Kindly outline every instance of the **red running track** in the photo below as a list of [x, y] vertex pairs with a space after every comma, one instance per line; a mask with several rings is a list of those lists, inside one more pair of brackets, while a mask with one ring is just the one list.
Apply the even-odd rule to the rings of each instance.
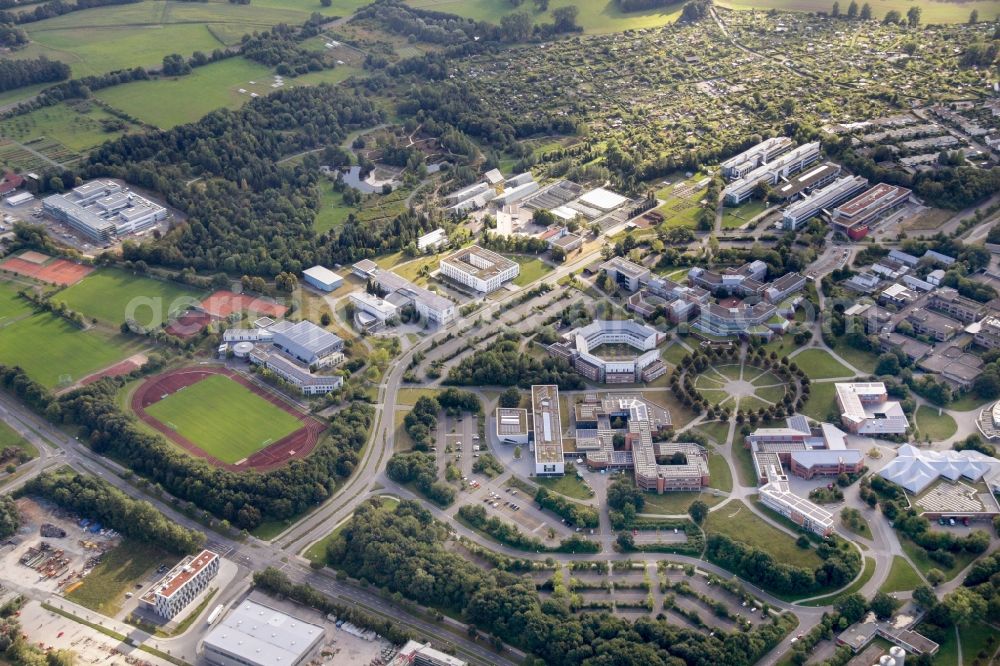
[[[206, 460], [215, 466], [234, 471], [256, 470], [265, 471], [279, 467], [291, 460], [305, 457], [313, 451], [325, 427], [322, 422], [297, 410], [283, 399], [234, 372], [221, 367], [205, 367], [174, 370], [151, 378], [138, 387], [131, 400], [131, 408], [140, 419], [192, 455]], [[239, 383], [267, 401], [299, 419], [303, 427], [278, 441], [256, 452], [238, 465], [226, 463], [212, 456], [193, 443], [146, 412], [146, 407], [159, 401], [165, 396], [187, 386], [193, 385], [213, 374], [221, 374]]]

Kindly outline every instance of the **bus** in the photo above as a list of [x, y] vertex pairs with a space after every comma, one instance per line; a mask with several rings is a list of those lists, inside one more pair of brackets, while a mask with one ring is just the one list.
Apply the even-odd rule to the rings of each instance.
[[224, 607], [224, 605], [220, 604], [211, 612], [207, 619], [207, 625], [211, 626], [221, 615]]

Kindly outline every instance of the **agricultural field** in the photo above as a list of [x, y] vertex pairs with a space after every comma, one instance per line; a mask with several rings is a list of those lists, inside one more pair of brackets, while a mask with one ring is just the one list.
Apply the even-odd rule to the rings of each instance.
[[706, 193], [708, 177], [701, 174], [697, 174], [691, 178], [660, 187], [656, 193], [657, 199], [663, 202], [656, 210], [664, 216], [663, 226], [668, 228], [683, 227], [694, 229], [697, 225], [697, 218], [702, 208], [701, 203]]
[[[92, 102], [86, 101], [72, 101], [47, 107], [0, 121], [0, 134], [3, 138], [25, 143], [42, 139], [60, 144], [66, 148], [64, 154], [29, 145], [34, 150], [59, 163], [69, 162], [79, 158], [76, 153], [83, 152], [116, 138], [136, 127], [113, 116]], [[41, 168], [51, 167], [52, 163], [47, 160], [42, 160]]]
[[[31, 378], [49, 388], [80, 379], [125, 358], [137, 349], [137, 342], [120, 336], [112, 336], [93, 330], [83, 331], [59, 316], [42, 312], [20, 320], [7, 326], [0, 337], [0, 362], [13, 365], [20, 365]], [[44, 348], [44, 355], [38, 352]]]
[[520, 11], [530, 10], [536, 23], [551, 22], [551, 11], [562, 6], [575, 5], [579, 10], [577, 22], [587, 33], [597, 34], [656, 27], [672, 23], [679, 15], [682, 3], [658, 9], [625, 13], [617, 9], [615, 3], [604, 0], [554, 0], [550, 3], [548, 12], [538, 12], [528, 3], [516, 8], [509, 0], [408, 0], [407, 4], [419, 8], [452, 13], [477, 20], [498, 23], [503, 15]]
[[13, 55], [17, 58], [47, 57], [70, 64], [74, 78], [137, 66], [150, 67], [159, 66], [167, 54], [178, 53], [186, 57], [199, 50], [205, 52], [238, 44], [243, 35], [281, 23], [303, 24], [314, 11], [330, 16], [343, 16], [357, 8], [357, 0], [334, 0], [333, 6], [326, 8], [311, 0], [271, 0], [250, 5], [239, 5], [219, 0], [197, 3], [168, 0], [148, 0], [134, 4], [92, 8], [25, 25], [32, 43]]
[[222, 375], [212, 375], [146, 407], [146, 412], [190, 441], [210, 455], [226, 463], [235, 463], [301, 428], [301, 422], [292, 415], [267, 401], [240, 384]]
[[70, 309], [80, 312], [87, 318], [95, 318], [103, 323], [118, 326], [130, 316], [143, 326], [158, 327], [169, 318], [170, 313], [185, 309], [199, 302], [205, 294], [179, 284], [134, 275], [126, 271], [112, 268], [104, 268], [96, 271], [74, 285], [56, 294], [52, 299], [57, 302], [65, 302]]

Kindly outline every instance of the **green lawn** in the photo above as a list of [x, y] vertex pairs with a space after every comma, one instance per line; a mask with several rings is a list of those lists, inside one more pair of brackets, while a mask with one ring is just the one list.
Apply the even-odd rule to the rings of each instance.
[[765, 202], [758, 200], [752, 200], [736, 207], [723, 207], [722, 224], [723, 229], [735, 229], [740, 227], [764, 211], [767, 207]]
[[733, 481], [731, 469], [724, 456], [720, 454], [712, 453], [709, 455], [710, 487], [726, 492], [732, 491], [733, 487]]
[[10, 447], [15, 447], [23, 451], [32, 457], [37, 457], [38, 451], [36, 447], [29, 442], [16, 431], [4, 422], [0, 421], [0, 449], [4, 449]]
[[[961, 641], [961, 651], [962, 663], [968, 666], [974, 664], [990, 665], [996, 663], [997, 649], [996, 630], [988, 624], [981, 622], [977, 622], [959, 626], [958, 631]], [[959, 666], [959, 651], [954, 629], [950, 627], [946, 634], [947, 638], [940, 643], [940, 648], [933, 661], [935, 666]], [[979, 653], [985, 653], [984, 657]]]
[[338, 228], [344, 224], [351, 212], [356, 212], [356, 208], [344, 203], [342, 193], [334, 192], [332, 182], [323, 178], [318, 185], [320, 196], [320, 206], [314, 221], [314, 227], [317, 233], [321, 234], [332, 229]]
[[946, 413], [939, 412], [938, 408], [922, 405], [917, 408], [915, 415], [916, 424], [922, 438], [928, 436], [934, 441], [941, 441], [951, 437], [957, 432], [957, 425], [953, 417]]
[[[116, 139], [125, 132], [121, 130], [108, 131], [101, 121], [119, 120], [90, 101], [74, 101], [41, 108], [28, 113], [19, 115], [0, 121], [0, 136], [18, 141], [22, 143], [43, 137], [61, 144], [70, 151], [85, 152], [109, 140]], [[126, 123], [126, 129], [136, 130], [136, 126]], [[60, 156], [39, 151], [51, 158]]]
[[536, 484], [545, 487], [550, 490], [572, 498], [583, 500], [590, 500], [593, 496], [586, 484], [575, 475], [568, 473], [560, 477], [537, 477], [533, 479]]
[[720, 421], [711, 421], [707, 422], [703, 422], [694, 428], [703, 433], [716, 442], [723, 445], [727, 442], [730, 425], [728, 422]]
[[839, 340], [834, 347], [834, 351], [862, 373], [874, 374], [877, 362], [877, 356], [873, 353], [860, 350]]
[[888, 577], [879, 590], [888, 593], [910, 591], [925, 583], [906, 559], [901, 556], [894, 556], [892, 566]]
[[547, 274], [553, 271], [553, 267], [537, 258], [517, 255], [508, 257], [520, 264], [520, 272], [513, 282], [516, 286], [526, 286], [537, 280], [541, 279]]
[[302, 424], [297, 418], [265, 400], [237, 382], [222, 375], [212, 375], [149, 406], [145, 411], [221, 461], [229, 463], [240, 461], [264, 447], [299, 429]]
[[39, 313], [11, 324], [5, 328], [0, 336], [0, 362], [12, 365], [20, 365], [30, 377], [49, 388], [53, 388], [60, 384], [60, 378], [75, 381], [125, 358], [137, 348], [137, 341], [119, 336], [110, 336], [93, 330], [83, 331], [58, 316], [47, 313]]
[[83, 580], [83, 585], [68, 594], [67, 599], [108, 616], [113, 616], [118, 612], [124, 600], [125, 592], [134, 591], [134, 585], [143, 581], [150, 572], [162, 564], [173, 565], [177, 560], [177, 556], [172, 556], [158, 547], [140, 541], [125, 539], [119, 546], [105, 554], [103, 561], [87, 576]]
[[818, 421], [827, 421], [831, 413], [837, 410], [835, 397], [836, 393], [835, 386], [833, 382], [810, 383], [810, 394], [803, 407], [802, 413]]
[[534, 6], [526, 3], [518, 7], [507, 0], [408, 0], [408, 4], [415, 7], [451, 13], [483, 21], [498, 23], [503, 15], [528, 10], [537, 23], [552, 21], [552, 9], [574, 4], [579, 10], [577, 23], [587, 32], [593, 34], [617, 32], [633, 29], [652, 28], [673, 23], [679, 14], [681, 7], [680, 2], [663, 8], [625, 13], [620, 11], [614, 2], [603, 0], [551, 0], [548, 13], [535, 11]]
[[661, 357], [665, 362], [670, 364], [673, 366], [677, 366], [690, 352], [681, 345], [676, 343], [672, 343], [663, 348], [661, 352]]
[[723, 534], [735, 540], [746, 543], [769, 553], [778, 561], [792, 565], [813, 569], [820, 565], [822, 561], [813, 549], [802, 549], [796, 545], [795, 538], [776, 528], [752, 512], [748, 506], [741, 501], [731, 501], [722, 508], [710, 513], [704, 525], [705, 532]]
[[31, 314], [33, 310], [31, 303], [19, 296], [17, 285], [7, 282], [0, 282], [0, 329], [16, 320]]
[[669, 515], [677, 515], [686, 514], [691, 504], [696, 500], [700, 500], [711, 507], [720, 503], [724, 498], [705, 492], [681, 491], [674, 491], [658, 494], [649, 492], [645, 494], [645, 505], [642, 512], [650, 514]]
[[102, 268], [92, 273], [82, 280], [55, 295], [53, 301], [64, 302], [73, 310], [80, 312], [87, 318], [96, 318], [105, 323], [118, 326], [128, 318], [134, 319], [141, 325], [153, 328], [158, 327], [169, 318], [170, 313], [184, 310], [200, 302], [204, 294], [178, 283], [165, 281], [139, 276], [123, 270], [111, 268]]
[[869, 523], [862, 513], [861, 519], [862, 523], [857, 528], [849, 524], [845, 521], [841, 520], [841, 522], [846, 529], [851, 532], [868, 539], [873, 539], [873, 535]]
[[981, 398], [970, 392], [949, 404], [948, 408], [958, 411], [970, 411], [980, 408], [993, 400]]
[[904, 536], [899, 535], [899, 540], [902, 548], [911, 561], [920, 571], [926, 577], [931, 568], [937, 568], [944, 574], [946, 582], [951, 580], [973, 561], [977, 556], [964, 551], [956, 554], [954, 567], [946, 568], [928, 557], [919, 546]]
[[[214, 109], [225, 108], [235, 109], [251, 99], [250, 93], [255, 92], [262, 95], [275, 90], [270, 88], [273, 73], [269, 67], [237, 56], [194, 69], [190, 74], [179, 77], [166, 77], [153, 80], [137, 81], [104, 89], [95, 93], [99, 99], [151, 125], [165, 129], [195, 121]], [[249, 81], [255, 81], [257, 85], [251, 85]]]
[[824, 379], [847, 377], [852, 377], [854, 373], [838, 361], [828, 352], [822, 349], [808, 349], [791, 358], [797, 366], [804, 370], [809, 378], [814, 381]]

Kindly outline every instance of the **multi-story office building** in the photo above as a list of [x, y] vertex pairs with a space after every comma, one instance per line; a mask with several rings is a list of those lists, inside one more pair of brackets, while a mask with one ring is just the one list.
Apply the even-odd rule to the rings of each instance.
[[532, 385], [531, 390], [533, 422], [533, 450], [535, 465], [535, 474], [539, 476], [561, 475], [565, 473], [564, 452], [562, 438], [561, 416], [558, 387], [554, 385]]
[[905, 205], [909, 200], [911, 192], [909, 189], [884, 183], [880, 183], [858, 196], [836, 207], [833, 211], [831, 218], [833, 228], [844, 233], [854, 240], [860, 239], [866, 235], [871, 225]]
[[985, 305], [974, 300], [960, 295], [956, 289], [949, 287], [941, 287], [933, 292], [929, 301], [928, 306], [953, 318], [964, 324], [970, 324], [979, 320], [984, 316], [986, 309]]
[[616, 256], [600, 265], [600, 269], [605, 271], [609, 277], [624, 288], [631, 292], [639, 290], [641, 286], [650, 282], [650, 269], [620, 257]]
[[867, 186], [869, 180], [860, 176], [845, 176], [822, 188], [815, 190], [807, 196], [787, 207], [783, 214], [782, 227], [786, 230], [796, 230], [803, 224], [822, 211], [830, 209], [854, 195]]
[[790, 150], [793, 145], [792, 139], [785, 137], [774, 137], [763, 141], [731, 158], [721, 163], [721, 170], [723, 177], [729, 180], [740, 178], [760, 166], [771, 162], [778, 156]]
[[496, 253], [477, 246], [469, 246], [447, 257], [440, 262], [441, 273], [447, 277], [480, 293], [491, 293], [519, 275], [519, 264]]

